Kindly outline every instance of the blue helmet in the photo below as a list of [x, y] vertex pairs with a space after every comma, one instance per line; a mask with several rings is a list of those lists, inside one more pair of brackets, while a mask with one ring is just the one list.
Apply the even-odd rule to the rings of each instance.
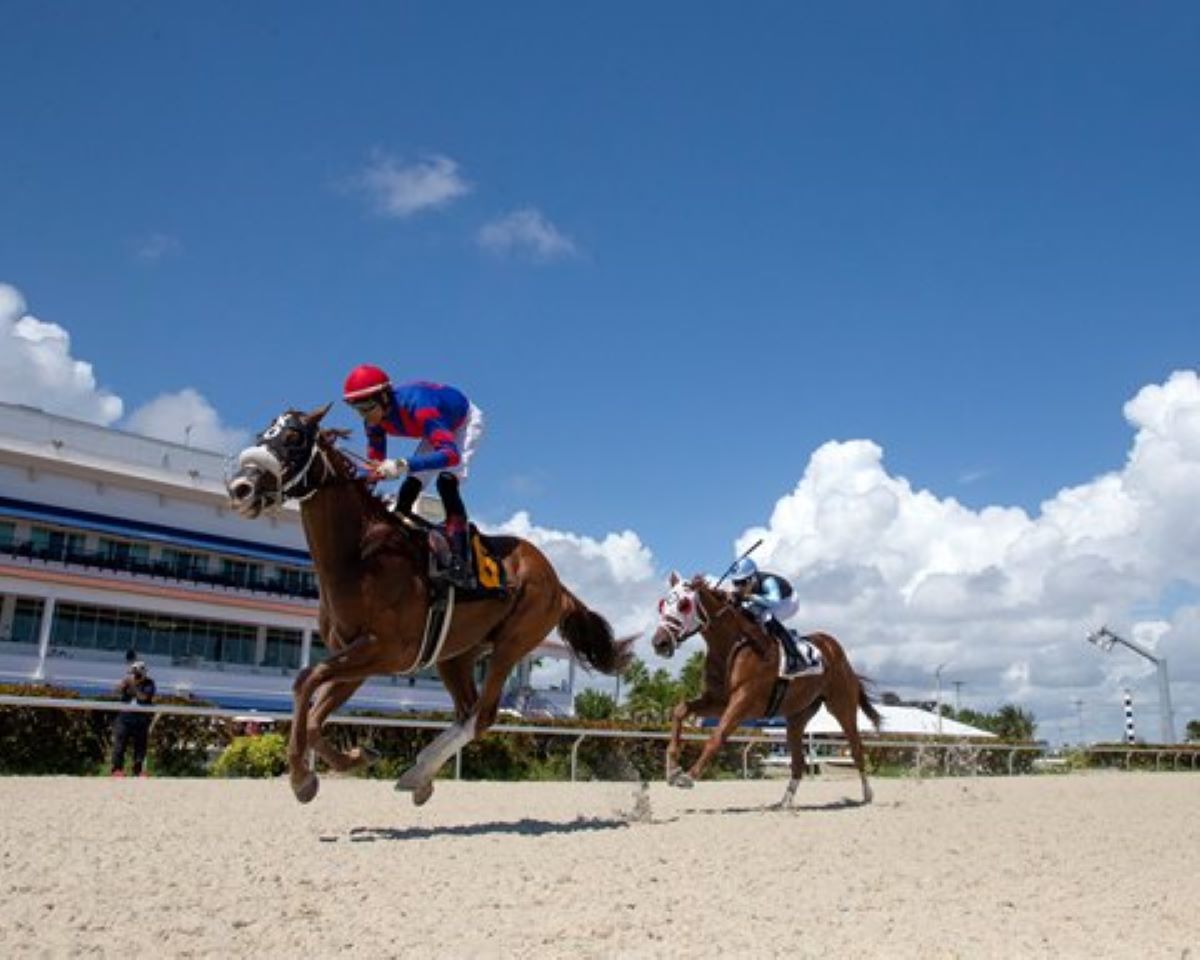
[[740, 557], [733, 565], [730, 572], [730, 577], [733, 583], [745, 582], [753, 578], [758, 572], [757, 566], [751, 558], [747, 557]]

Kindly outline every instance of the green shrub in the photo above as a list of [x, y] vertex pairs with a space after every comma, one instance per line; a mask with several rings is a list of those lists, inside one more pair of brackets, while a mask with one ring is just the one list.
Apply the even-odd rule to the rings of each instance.
[[[0, 706], [0, 774], [93, 774], [105, 757], [108, 740], [103, 717], [94, 716], [94, 711], [15, 706]], [[0, 685], [0, 694], [16, 696], [81, 699], [73, 690], [45, 685]]]
[[212, 766], [212, 775], [219, 777], [271, 778], [281, 774], [287, 769], [287, 743], [279, 733], [267, 733], [256, 736], [240, 736], [233, 739]]
[[[152, 772], [157, 776], [205, 776], [213, 755], [225, 747], [230, 741], [229, 725], [223, 718], [178, 714], [160, 714], [155, 717], [150, 733], [148, 756]], [[166, 705], [209, 706], [196, 700], [176, 697], [160, 697], [154, 702]]]

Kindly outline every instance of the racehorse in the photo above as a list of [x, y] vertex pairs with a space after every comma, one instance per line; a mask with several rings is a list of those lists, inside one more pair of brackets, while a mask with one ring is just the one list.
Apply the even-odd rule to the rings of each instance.
[[[878, 730], [882, 718], [867, 694], [863, 679], [853, 671], [839, 642], [829, 634], [817, 633], [805, 638], [820, 650], [825, 664], [822, 673], [780, 680], [780, 644], [752, 617], [699, 574], [687, 582], [672, 572], [668, 592], [659, 603], [659, 621], [652, 642], [657, 654], [670, 657], [688, 637], [700, 632], [708, 646], [701, 696], [678, 704], [674, 709], [666, 763], [668, 782], [677, 787], [691, 788], [738, 725], [749, 719], [775, 713], [786, 718], [788, 744], [791, 754], [791, 778], [778, 808], [790, 808], [805, 765], [804, 729], [824, 702], [843, 729], [861, 779], [864, 803], [871, 803], [873, 794], [865, 772], [865, 759], [858, 727], [858, 709], [862, 710]], [[683, 722], [690, 716], [721, 718], [714, 732], [705, 743], [699, 757], [688, 773], [678, 767]]]
[[[280, 509], [285, 501], [297, 501], [320, 589], [318, 628], [330, 655], [324, 662], [301, 670], [294, 681], [294, 718], [287, 752], [292, 790], [302, 804], [313, 800], [320, 783], [306, 756], [310, 747], [331, 767], [344, 772], [372, 759], [359, 748], [343, 753], [321, 735], [324, 722], [370, 676], [413, 672], [432, 661], [454, 702], [456, 722], [425, 747], [395, 785], [419, 805], [429, 800], [437, 770], [461, 748], [483, 734], [494, 723], [507, 676], [522, 658], [540, 644], [555, 627], [584, 665], [612, 675], [628, 663], [631, 639], [616, 641], [609, 623], [566, 588], [543, 553], [526, 540], [507, 536], [481, 537], [483, 547], [500, 567], [506, 587], [472, 599], [457, 598], [450, 621], [436, 649], [428, 644], [430, 607], [441, 597], [430, 576], [430, 552], [438, 536], [427, 525], [395, 516], [336, 442], [348, 433], [319, 427], [329, 405], [309, 413], [291, 410], [280, 415], [238, 458], [236, 470], [226, 483], [234, 511], [249, 519]], [[480, 694], [474, 679], [475, 662], [485, 652], [490, 655]]]

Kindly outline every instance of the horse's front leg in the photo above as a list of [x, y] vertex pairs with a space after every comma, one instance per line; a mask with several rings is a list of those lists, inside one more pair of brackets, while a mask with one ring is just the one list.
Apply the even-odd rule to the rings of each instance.
[[706, 741], [696, 762], [687, 773], [679, 773], [675, 786], [691, 787], [696, 780], [700, 779], [728, 738], [753, 712], [754, 698], [740, 692], [732, 697], [726, 707], [714, 732]]
[[706, 692], [694, 700], [680, 702], [672, 711], [672, 727], [666, 753], [666, 778], [668, 783], [675, 786], [686, 787], [691, 786], [679, 765], [682, 740], [682, 726], [689, 716], [715, 716], [721, 706], [718, 700]]
[[346, 772], [375, 761], [377, 757], [374, 751], [359, 745], [344, 753], [325, 738], [322, 731], [326, 719], [352, 696], [362, 684], [364, 680], [324, 683], [317, 691], [308, 719], [306, 734], [309, 745], [328, 766], [337, 772]]
[[326, 701], [319, 702], [314, 709], [310, 705], [314, 694], [324, 685], [351, 684], [350, 693], [367, 677], [388, 672], [388, 665], [381, 660], [381, 648], [372, 635], [363, 635], [322, 663], [300, 671], [294, 683], [294, 703], [293, 724], [288, 748], [289, 777], [294, 794], [301, 803], [309, 803], [316, 795], [319, 788], [319, 780], [307, 761], [310, 731], [314, 736], [314, 741], [320, 741], [320, 725], [313, 726], [310, 720], [310, 708], [313, 712], [312, 720], [325, 718], [320, 712]]
[[314, 690], [320, 681], [314, 682], [315, 667], [304, 667], [297, 675], [293, 683], [293, 717], [288, 746], [288, 763], [290, 784], [297, 799], [302, 803], [308, 803], [315, 797], [319, 788], [319, 781], [308, 763], [307, 754], [308, 750], [307, 737], [309, 703]]

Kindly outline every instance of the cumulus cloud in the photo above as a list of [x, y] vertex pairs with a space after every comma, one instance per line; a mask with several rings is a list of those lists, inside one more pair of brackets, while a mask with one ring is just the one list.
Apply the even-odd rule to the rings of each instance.
[[350, 179], [348, 186], [365, 193], [374, 211], [383, 216], [401, 219], [412, 216], [422, 211], [445, 206], [470, 192], [473, 186], [461, 176], [457, 162], [443, 155], [435, 154], [407, 164], [385, 153], [377, 152], [366, 167]]
[[29, 313], [24, 298], [15, 287], [0, 282], [0, 400], [31, 405], [45, 410], [104, 425], [111, 425], [120, 418], [123, 408], [121, 398], [98, 386], [91, 364], [72, 357], [70, 336], [62, 326], [40, 320]]
[[90, 363], [71, 357], [70, 334], [61, 326], [39, 320], [30, 314], [21, 293], [12, 285], [0, 284], [0, 400], [28, 405], [46, 411], [107, 426], [116, 426], [152, 437], [218, 451], [236, 450], [249, 436], [248, 432], [224, 425], [215, 409], [201, 394], [190, 388], [162, 395], [134, 411], [126, 420], [120, 421], [125, 407], [121, 398], [98, 386]]
[[[654, 656], [649, 645], [649, 631], [654, 622], [657, 597], [661, 596], [664, 579], [656, 571], [652, 553], [632, 530], [606, 534], [603, 540], [535, 525], [528, 512], [521, 511], [503, 523], [489, 528], [488, 532], [516, 536], [529, 540], [547, 556], [562, 580], [579, 598], [608, 619], [618, 637], [636, 635], [635, 653], [647, 662]], [[562, 661], [547, 661], [535, 679], [539, 684], [556, 682], [566, 676], [567, 664]], [[613, 682], [598, 675], [580, 674], [577, 685], [607, 685]]]
[[578, 256], [579, 252], [574, 242], [564, 234], [538, 210], [533, 208], [523, 208], [500, 217], [486, 224], [478, 230], [477, 241], [483, 249], [497, 256], [513, 256], [524, 257], [540, 263]]
[[224, 425], [218, 413], [202, 395], [192, 388], [185, 388], [177, 392], [162, 394], [135, 410], [125, 425], [126, 429], [154, 438], [217, 452], [232, 453], [247, 446], [250, 436], [248, 431]]
[[[1200, 660], [1193, 613], [1185, 607], [1171, 619], [1152, 615], [1174, 584], [1200, 587], [1200, 381], [1194, 371], [1181, 371], [1162, 384], [1144, 387], [1125, 407], [1125, 417], [1136, 432], [1123, 468], [1058, 492], [1032, 516], [1017, 508], [998, 506], [973, 511], [953, 499], [915, 488], [886, 469], [882, 448], [868, 440], [830, 442], [817, 449], [794, 490], [777, 502], [765, 524], [745, 531], [735, 546], [741, 551], [760, 538], [765, 542], [755, 555], [761, 564], [793, 579], [803, 602], [794, 626], [831, 631], [844, 641], [857, 668], [910, 696], [930, 696], [936, 664], [949, 663], [942, 678], [963, 680], [967, 703], [987, 709], [1014, 699], [1046, 720], [1042, 735], [1056, 737], [1055, 721], [1075, 732], [1074, 697], [1094, 703], [1096, 729], [1089, 736], [1117, 736], [1120, 728], [1119, 686], [1150, 673], [1153, 666], [1120, 648], [1106, 659], [1083, 641], [1088, 631], [1105, 622], [1142, 637], [1147, 647], [1171, 650], [1180, 727], [1187, 718], [1200, 716]], [[1158, 734], [1156, 695], [1148, 685], [1143, 729], [1151, 739]]]

